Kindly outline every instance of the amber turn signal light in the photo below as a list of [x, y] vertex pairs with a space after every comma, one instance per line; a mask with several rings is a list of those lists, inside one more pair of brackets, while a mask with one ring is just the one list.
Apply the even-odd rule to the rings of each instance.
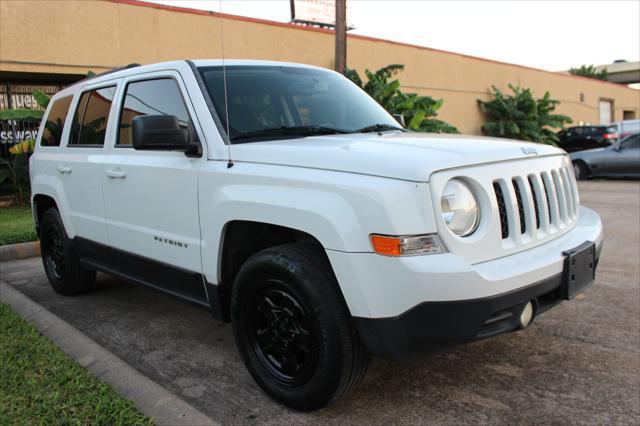
[[370, 238], [374, 252], [381, 255], [390, 256], [406, 256], [415, 255], [434, 254], [446, 252], [446, 250], [440, 241], [436, 234], [400, 236], [395, 236], [372, 234]]

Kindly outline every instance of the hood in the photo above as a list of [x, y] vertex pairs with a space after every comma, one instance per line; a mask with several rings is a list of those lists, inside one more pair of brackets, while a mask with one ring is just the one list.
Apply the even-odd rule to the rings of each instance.
[[601, 147], [603, 148], [597, 148], [585, 150], [575, 151], [569, 154], [571, 159], [576, 159], [585, 157], [589, 157], [595, 154], [600, 153], [606, 150], [608, 148]]
[[231, 147], [232, 160], [260, 163], [313, 168], [385, 177], [413, 181], [427, 181], [434, 171], [484, 163], [537, 157], [545, 155], [560, 155], [565, 153], [560, 149], [547, 145], [487, 137], [406, 132], [386, 132], [381, 135], [375, 133], [320, 136], [282, 140], [237, 144]]

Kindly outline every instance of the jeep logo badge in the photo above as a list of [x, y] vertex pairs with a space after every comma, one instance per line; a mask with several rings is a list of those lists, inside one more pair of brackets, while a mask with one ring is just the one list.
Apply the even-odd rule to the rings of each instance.
[[525, 147], [521, 147], [522, 152], [526, 155], [537, 155], [538, 153], [536, 149], [532, 148]]

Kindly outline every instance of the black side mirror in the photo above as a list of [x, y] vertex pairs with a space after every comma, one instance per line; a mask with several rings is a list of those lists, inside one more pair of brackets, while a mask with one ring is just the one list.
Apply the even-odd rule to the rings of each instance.
[[405, 123], [404, 116], [401, 114], [392, 114], [392, 115], [396, 120], [397, 121], [404, 127], [406, 126]]
[[189, 131], [186, 127], [181, 126], [176, 116], [168, 115], [141, 115], [133, 118], [132, 123], [132, 140], [134, 149], [139, 150], [165, 150], [182, 151], [188, 156], [194, 156], [198, 157], [202, 155], [201, 144], [197, 141], [192, 142]]

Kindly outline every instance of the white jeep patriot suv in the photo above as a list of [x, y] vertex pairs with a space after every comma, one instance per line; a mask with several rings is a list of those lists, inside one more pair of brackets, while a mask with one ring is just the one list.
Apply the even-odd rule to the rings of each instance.
[[399, 359], [524, 328], [548, 309], [586, 289], [593, 281], [602, 241], [602, 227], [599, 215], [580, 205], [571, 163], [565, 152], [551, 146], [477, 137], [434, 135], [409, 132], [371, 98], [339, 73], [311, 66], [274, 62], [201, 60], [131, 66], [81, 81], [55, 95], [47, 108], [30, 165], [34, 219], [40, 236], [44, 268], [54, 290], [67, 295], [91, 290], [97, 270], [160, 290], [210, 310], [216, 319], [231, 321], [240, 355], [256, 382], [273, 398], [298, 410], [314, 410], [355, 388], [364, 375], [370, 354]]

